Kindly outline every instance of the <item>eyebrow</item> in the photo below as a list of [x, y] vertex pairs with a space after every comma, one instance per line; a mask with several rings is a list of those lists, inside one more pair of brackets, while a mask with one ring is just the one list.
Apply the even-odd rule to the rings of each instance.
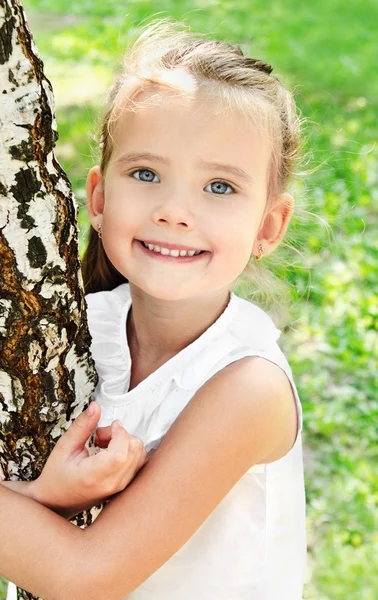
[[[197, 164], [201, 170], [220, 170], [248, 183], [253, 183], [254, 179], [243, 170], [238, 167], [230, 165], [200, 160]], [[145, 160], [162, 164], [169, 166], [170, 162], [167, 158], [148, 152], [136, 152], [122, 155], [116, 162], [117, 165], [121, 167], [126, 164], [135, 163]]]
[[119, 158], [115, 163], [119, 166], [123, 166], [130, 163], [137, 163], [141, 161], [147, 160], [153, 162], [157, 162], [163, 164], [170, 164], [169, 160], [161, 156], [146, 152], [141, 153], [136, 152], [132, 153], [126, 154]]
[[199, 165], [202, 170], [208, 170], [212, 169], [216, 170], [220, 170], [236, 177], [248, 183], [253, 183], [254, 179], [243, 170], [237, 167], [225, 164], [209, 162], [200, 160]]

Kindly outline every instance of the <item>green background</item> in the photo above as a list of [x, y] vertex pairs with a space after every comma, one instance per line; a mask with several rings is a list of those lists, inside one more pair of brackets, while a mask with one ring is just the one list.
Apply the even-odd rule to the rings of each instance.
[[[281, 341], [291, 364], [303, 403], [309, 557], [304, 598], [314, 600], [377, 600], [378, 582], [376, 559], [378, 555], [377, 396], [377, 266], [378, 159], [377, 142], [378, 93], [376, 29], [378, 6], [376, 0], [345, 1], [335, 0], [269, 2], [254, 0], [128, 1], [80, 0], [72, 5], [64, 0], [27, 0], [24, 5], [48, 75], [55, 88], [60, 139], [56, 153], [72, 181], [77, 200], [83, 204], [86, 172], [98, 156], [95, 134], [108, 84], [117, 70], [129, 37], [135, 36], [141, 23], [157, 14], [182, 19], [198, 31], [242, 45], [245, 51], [274, 65], [274, 70], [293, 91], [306, 121], [301, 174], [291, 188], [299, 207], [285, 245], [269, 263], [275, 273], [288, 282], [293, 315]], [[84, 209], [80, 211], [82, 248], [87, 228]]]

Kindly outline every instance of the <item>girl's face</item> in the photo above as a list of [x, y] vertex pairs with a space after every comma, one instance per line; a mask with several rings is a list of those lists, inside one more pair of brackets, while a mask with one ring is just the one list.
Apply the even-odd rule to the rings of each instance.
[[[114, 149], [103, 181], [97, 167], [91, 170], [88, 180], [89, 209], [92, 225], [102, 224], [102, 241], [106, 254], [117, 270], [136, 286], [153, 297], [165, 300], [190, 298], [227, 289], [244, 269], [252, 254], [257, 255], [260, 242], [268, 252], [279, 243], [291, 214], [285, 193], [285, 202], [278, 201], [268, 215], [264, 214], [266, 203], [271, 152], [267, 136], [238, 114], [223, 113], [216, 104], [183, 97], [168, 91], [159, 91], [159, 102], [140, 104], [135, 112], [125, 111], [117, 123], [114, 134]], [[149, 250], [143, 244], [150, 244], [173, 251], [173, 256]], [[202, 252], [193, 256], [175, 256], [187, 248]], [[151, 98], [153, 94], [144, 92], [142, 99]]]

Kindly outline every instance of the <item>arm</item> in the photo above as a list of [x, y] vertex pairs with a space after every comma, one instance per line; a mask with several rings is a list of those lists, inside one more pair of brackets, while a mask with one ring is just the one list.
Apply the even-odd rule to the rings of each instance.
[[[35, 480], [27, 482], [21, 481], [1, 481], [4, 477], [0, 468], [0, 485], [32, 499], [49, 508], [58, 514], [69, 519], [82, 511], [101, 504], [126, 487], [143, 465], [147, 456], [141, 440], [129, 434], [118, 421], [113, 421], [112, 425], [106, 428], [106, 445], [99, 438], [96, 452], [90, 456], [86, 443], [99, 421], [101, 412], [98, 403], [92, 402], [89, 409], [79, 415], [59, 440], [49, 457], [39, 477]], [[96, 431], [96, 437], [101, 428]]]
[[[254, 464], [266, 462], [266, 457], [273, 456], [277, 459], [288, 452], [295, 440], [297, 418], [291, 387], [284, 373], [274, 365], [259, 358], [246, 358], [230, 365], [217, 374], [198, 391], [173, 425], [150, 460], [125, 491], [112, 500], [88, 530], [78, 530], [44, 508], [16, 494], [17, 503], [13, 505], [3, 493], [12, 494], [11, 490], [0, 490], [0, 515], [5, 508], [8, 516], [0, 522], [0, 539], [11, 539], [11, 552], [0, 549], [0, 564], [5, 566], [4, 575], [49, 600], [55, 599], [112, 600], [124, 598], [163, 564], [188, 540], [245, 472]], [[7, 524], [13, 514], [18, 514], [17, 523]], [[30, 554], [39, 557], [38, 561], [30, 561]]]
[[[73, 575], [75, 563], [79, 565], [82, 559], [80, 555], [83, 539], [83, 531], [48, 509], [34, 501], [1, 485], [0, 490], [0, 574], [33, 594], [46, 600], [57, 600], [64, 597], [64, 591], [68, 578]], [[65, 572], [65, 567], [69, 556], [72, 563]], [[81, 600], [82, 596], [75, 594], [72, 598]]]

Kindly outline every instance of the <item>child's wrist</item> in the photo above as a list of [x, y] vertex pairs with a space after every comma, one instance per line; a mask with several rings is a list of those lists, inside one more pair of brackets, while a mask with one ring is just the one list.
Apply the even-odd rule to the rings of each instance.
[[36, 501], [41, 504], [45, 504], [39, 495], [37, 490], [36, 483], [37, 480], [29, 481], [11, 480], [13, 481], [1, 481], [0, 484], [1, 484], [15, 492]]
[[63, 517], [67, 519], [71, 518], [74, 514], [71, 509], [56, 505], [48, 498], [44, 495], [40, 485], [40, 480], [38, 479], [28, 482], [28, 487], [27, 491], [28, 497]]
[[21, 481], [0, 481], [0, 485], [2, 485], [15, 492], [25, 496], [29, 498], [35, 499], [33, 496], [33, 487], [31, 484], [35, 483], [33, 481], [29, 482]]
[[25, 496], [52, 510], [64, 518], [69, 519], [75, 514], [72, 510], [66, 509], [62, 507], [58, 507], [54, 506], [49, 502], [44, 499], [38, 484], [38, 479], [26, 482], [24, 481], [1, 481], [0, 479], [0, 484], [17, 493]]

